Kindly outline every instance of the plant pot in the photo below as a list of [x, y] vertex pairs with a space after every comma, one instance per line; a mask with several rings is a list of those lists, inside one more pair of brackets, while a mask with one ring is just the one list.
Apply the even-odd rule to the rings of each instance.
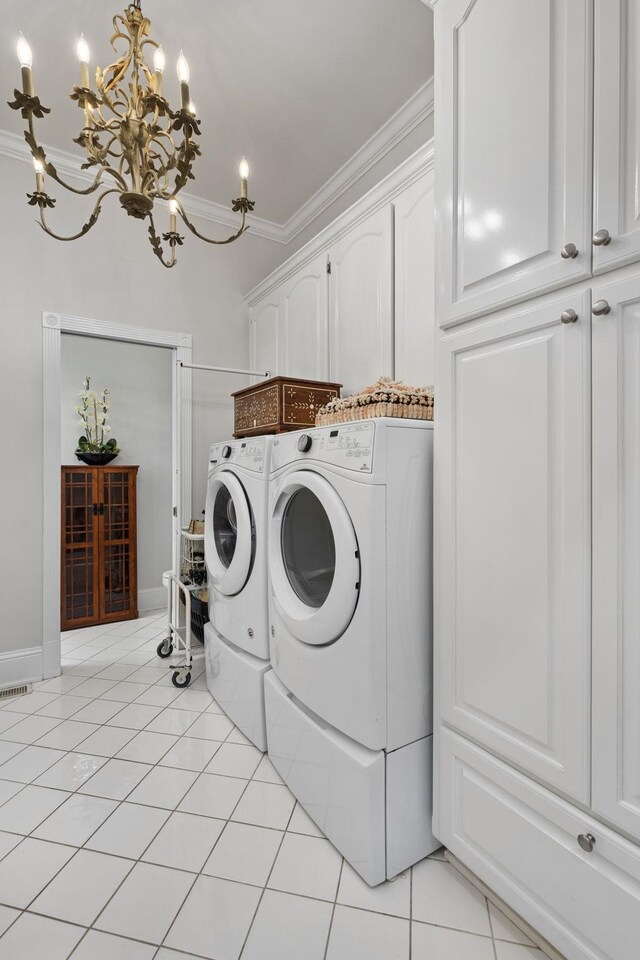
[[95, 466], [106, 465], [115, 459], [118, 455], [118, 453], [110, 452], [97, 453], [87, 452], [80, 452], [76, 451], [76, 457], [82, 462], [91, 466]]

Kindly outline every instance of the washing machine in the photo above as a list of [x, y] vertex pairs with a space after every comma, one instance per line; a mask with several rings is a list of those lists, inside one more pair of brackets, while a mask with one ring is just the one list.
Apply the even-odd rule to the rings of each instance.
[[205, 627], [205, 656], [208, 687], [217, 702], [245, 735], [262, 750], [266, 750], [264, 694], [264, 677], [269, 668], [267, 555], [268, 488], [272, 437], [259, 437], [213, 444], [210, 451], [205, 521], [205, 560], [207, 571], [209, 599], [209, 622]]
[[372, 886], [394, 876], [440, 846], [431, 833], [432, 706], [432, 517], [433, 423], [383, 417], [277, 437], [272, 451], [269, 521], [270, 620], [271, 672], [265, 676], [268, 751], [274, 766], [312, 818], [358, 872]]

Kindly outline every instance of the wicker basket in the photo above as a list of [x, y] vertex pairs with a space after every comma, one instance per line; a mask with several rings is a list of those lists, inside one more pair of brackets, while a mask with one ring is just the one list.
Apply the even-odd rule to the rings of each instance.
[[433, 421], [433, 406], [417, 404], [403, 404], [388, 402], [377, 402], [360, 406], [356, 406], [333, 412], [324, 412], [324, 408], [318, 414], [316, 418], [316, 426], [323, 426], [381, 417], [391, 417]]

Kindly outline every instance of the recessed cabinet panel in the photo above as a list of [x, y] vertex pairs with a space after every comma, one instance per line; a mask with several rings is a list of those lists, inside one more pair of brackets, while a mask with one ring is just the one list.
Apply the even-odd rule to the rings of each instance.
[[269, 371], [271, 375], [277, 375], [280, 369], [278, 348], [279, 344], [280, 306], [281, 301], [280, 288], [278, 288], [254, 305], [252, 312], [252, 324], [254, 367], [256, 371], [265, 372]]
[[307, 379], [328, 380], [329, 364], [328, 320], [328, 283], [326, 254], [321, 254], [305, 267], [298, 271], [283, 284], [281, 314], [281, 346], [282, 368], [286, 376]]
[[607, 301], [611, 312], [593, 318], [593, 387], [594, 524], [593, 531], [594, 570], [593, 593], [593, 715], [594, 747], [593, 770], [593, 808], [640, 843], [640, 422], [640, 277], [629, 280], [594, 288], [594, 302]]
[[382, 375], [393, 376], [393, 239], [392, 224], [393, 212], [390, 206], [382, 209], [348, 232], [329, 252], [331, 265], [330, 288], [331, 316], [330, 347], [330, 380], [343, 383], [343, 395], [351, 394], [374, 382]]
[[395, 244], [395, 377], [411, 385], [433, 385], [435, 377], [435, 316], [434, 293], [434, 179], [432, 171], [405, 190], [394, 202], [395, 212], [394, 228]]
[[[578, 799], [588, 800], [590, 610], [589, 606], [590, 450], [589, 438], [590, 318], [588, 296], [575, 294], [513, 310], [441, 340], [439, 348], [438, 447], [437, 463], [439, 544], [439, 657], [440, 713], [444, 720], [541, 780]], [[561, 323], [561, 313], [571, 307], [578, 315], [577, 322]]]
[[[439, 207], [442, 213], [441, 249], [445, 251], [440, 278], [443, 324], [482, 313], [552, 287], [567, 284], [591, 274], [591, 56], [591, 0], [452, 0], [436, 10], [438, 36], [442, 37], [436, 88], [436, 140], [442, 161], [439, 167]], [[562, 258], [562, 247], [573, 243], [577, 257]]]
[[593, 245], [594, 272], [598, 273], [640, 259], [640, 194], [638, 188], [640, 172], [640, 5], [636, 0], [595, 0], [595, 80], [594, 146], [595, 154], [594, 233], [607, 230], [611, 238], [608, 244]]

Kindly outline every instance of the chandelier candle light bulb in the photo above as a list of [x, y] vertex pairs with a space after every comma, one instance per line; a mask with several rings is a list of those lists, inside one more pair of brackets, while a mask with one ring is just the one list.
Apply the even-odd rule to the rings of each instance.
[[45, 193], [44, 168], [43, 163], [39, 159], [33, 158], [33, 164], [36, 175], [36, 191], [40, 193]]
[[169, 201], [170, 219], [170, 224], [169, 229], [171, 233], [175, 233], [177, 224], [176, 223], [176, 217], [178, 210], [178, 204], [177, 199], [173, 198]]
[[89, 78], [89, 66], [90, 54], [88, 45], [83, 34], [81, 36], [77, 43], [76, 52], [81, 65], [80, 86], [84, 88], [89, 88], [90, 83]]
[[181, 95], [181, 104], [183, 109], [188, 111], [190, 102], [189, 87], [190, 72], [188, 62], [181, 49], [177, 64], [177, 75], [180, 83]]
[[159, 46], [155, 51], [153, 60], [154, 68], [154, 92], [158, 97], [162, 97], [162, 87], [163, 73], [166, 63], [166, 58], [162, 46]]
[[249, 166], [245, 157], [243, 157], [239, 166], [239, 171], [241, 182], [241, 192], [240, 197], [245, 200], [248, 196], [248, 186]]
[[17, 55], [21, 68], [23, 93], [27, 96], [33, 96], [32, 61], [32, 52], [30, 47], [21, 31], [17, 44]]

